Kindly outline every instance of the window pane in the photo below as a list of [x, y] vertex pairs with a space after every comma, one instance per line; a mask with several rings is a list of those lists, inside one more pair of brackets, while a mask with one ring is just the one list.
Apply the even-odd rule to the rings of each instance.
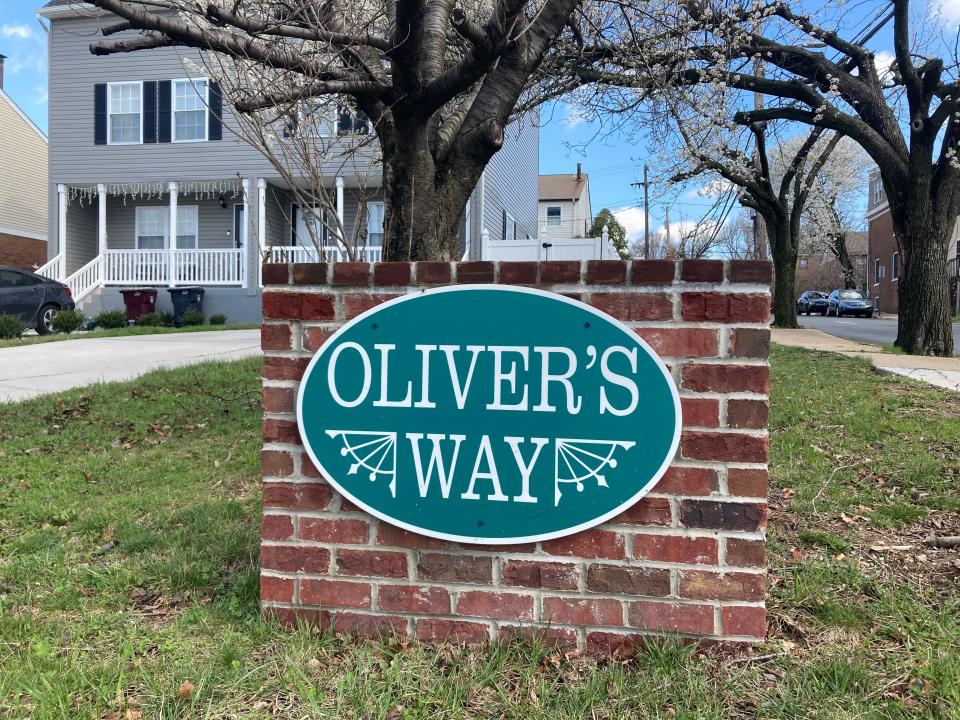
[[138, 245], [139, 249], [164, 249], [165, 245], [165, 240], [164, 236], [138, 236]]
[[140, 114], [115, 114], [111, 116], [111, 143], [138, 142], [140, 134]]
[[549, 226], [561, 226], [561, 208], [557, 206], [549, 206], [546, 211], [546, 224]]
[[169, 215], [169, 207], [162, 206], [137, 206], [136, 211], [136, 223], [137, 247], [144, 249], [163, 249], [166, 245], [166, 240]]
[[382, 246], [383, 240], [384, 218], [384, 203], [380, 202], [372, 202], [367, 205], [368, 219], [367, 230], [368, 240], [368, 244], [376, 246]]
[[201, 140], [205, 138], [205, 129], [206, 113], [201, 110], [199, 111], [184, 111], [175, 113], [175, 140]]
[[185, 80], [175, 82], [174, 94], [175, 110], [179, 111], [200, 110], [205, 108], [204, 99], [206, 92], [206, 85], [205, 81], [193, 81]]

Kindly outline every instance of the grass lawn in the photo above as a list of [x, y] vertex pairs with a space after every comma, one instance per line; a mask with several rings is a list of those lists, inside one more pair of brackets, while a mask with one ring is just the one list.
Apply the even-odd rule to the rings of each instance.
[[250, 329], [258, 328], [260, 324], [249, 324], [235, 323], [233, 324], [188, 326], [179, 328], [171, 327], [132, 326], [112, 329], [97, 329], [89, 331], [80, 331], [68, 334], [53, 334], [42, 336], [37, 335], [25, 336], [16, 339], [0, 340], [0, 349], [8, 347], [83, 339], [157, 334], [184, 333], [229, 330]]
[[0, 409], [0, 718], [477, 718], [960, 718], [960, 551], [925, 548], [926, 534], [960, 535], [960, 396], [875, 373], [861, 360], [778, 347], [773, 356], [772, 475], [769, 593], [771, 637], [750, 655], [696, 653], [673, 642], [643, 651], [635, 658], [599, 661], [529, 645], [479, 649], [433, 648], [406, 643], [352, 643], [306, 629], [284, 632], [260, 620], [257, 603], [259, 360], [156, 372], [138, 381], [29, 401]]

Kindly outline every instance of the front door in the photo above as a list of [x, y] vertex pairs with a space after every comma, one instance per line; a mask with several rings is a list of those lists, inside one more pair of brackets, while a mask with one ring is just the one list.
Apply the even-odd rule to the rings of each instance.
[[234, 238], [235, 248], [242, 248], [244, 245], [244, 225], [245, 221], [244, 204], [234, 204]]

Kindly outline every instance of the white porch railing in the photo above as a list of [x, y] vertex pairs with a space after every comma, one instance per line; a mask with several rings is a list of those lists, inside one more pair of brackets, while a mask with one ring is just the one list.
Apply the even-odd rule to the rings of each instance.
[[74, 301], [78, 303], [95, 289], [102, 286], [103, 282], [102, 272], [103, 268], [102, 256], [98, 255], [92, 260], [64, 280], [65, 284], [70, 288]]
[[104, 279], [105, 284], [116, 285], [168, 285], [169, 267], [169, 251], [161, 250], [107, 250], [105, 254]]
[[65, 271], [64, 256], [62, 253], [57, 255], [39, 268], [34, 272], [44, 277], [55, 280], [62, 280]]
[[[347, 254], [340, 246], [324, 246], [319, 250], [313, 247], [297, 246], [268, 246], [264, 263], [291, 263], [334, 262], [342, 262], [350, 260]], [[357, 261], [378, 262], [382, 259], [382, 246], [357, 246], [355, 255]]]
[[[105, 254], [104, 283], [108, 285], [218, 285], [241, 285], [244, 281], [244, 249], [181, 249], [171, 256], [170, 250], [153, 250], [107, 250]], [[175, 282], [171, 283], [171, 257], [175, 258]]]
[[200, 249], [198, 250], [181, 250], [176, 253], [176, 281], [178, 285], [188, 284], [211, 285], [240, 285], [243, 281], [244, 250], [240, 249]]

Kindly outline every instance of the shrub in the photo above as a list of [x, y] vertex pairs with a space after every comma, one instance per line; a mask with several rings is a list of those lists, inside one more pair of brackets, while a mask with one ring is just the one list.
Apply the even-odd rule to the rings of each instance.
[[157, 313], [160, 320], [160, 325], [167, 327], [172, 327], [174, 324], [174, 315], [170, 312], [161, 312]]
[[136, 321], [136, 325], [146, 327], [159, 327], [166, 324], [162, 315], [156, 312], [151, 312], [140, 316]]
[[102, 328], [108, 329], [121, 328], [125, 326], [127, 321], [125, 312], [120, 310], [106, 310], [98, 314], [95, 319], [95, 324]]
[[215, 314], [210, 316], [209, 321], [209, 325], [222, 325], [226, 324], [227, 320], [227, 316], [223, 314]]
[[180, 321], [181, 326], [196, 326], [204, 324], [204, 317], [201, 311], [192, 308], [185, 310], [181, 316]]
[[0, 339], [15, 339], [20, 337], [23, 333], [24, 327], [17, 317], [5, 314], [0, 314]]
[[70, 333], [80, 328], [86, 319], [83, 314], [75, 310], [61, 310], [52, 318], [52, 326], [54, 331], [58, 333]]

